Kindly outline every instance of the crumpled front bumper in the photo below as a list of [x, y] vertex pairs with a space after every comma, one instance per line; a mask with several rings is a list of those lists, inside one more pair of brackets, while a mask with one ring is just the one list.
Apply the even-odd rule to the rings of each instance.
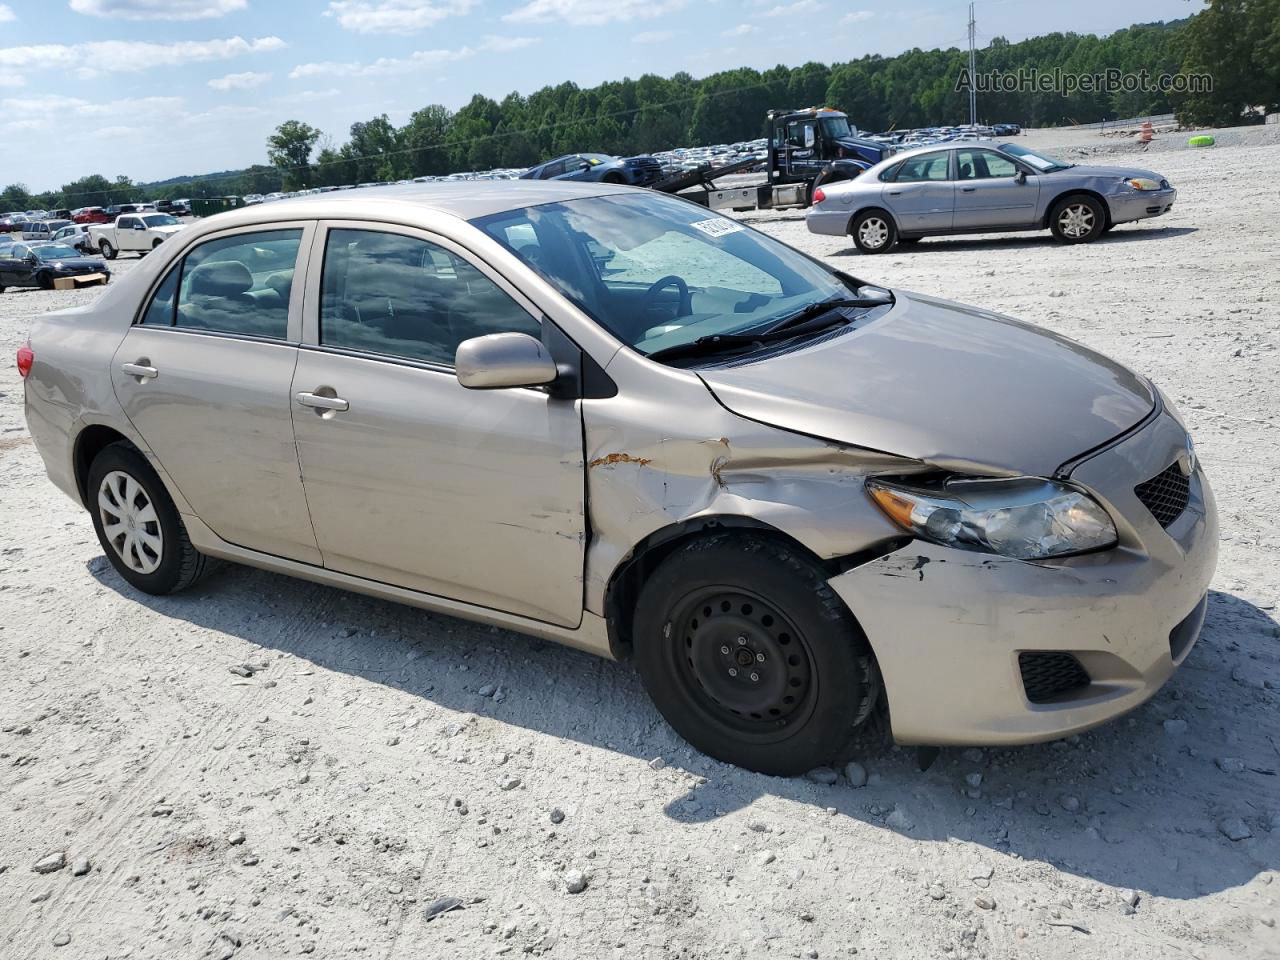
[[1120, 223], [1160, 216], [1170, 211], [1177, 198], [1177, 189], [1168, 188], [1163, 190], [1149, 191], [1136, 191], [1126, 189], [1124, 193], [1106, 197], [1112, 223]]
[[[1048, 562], [1026, 562], [915, 541], [890, 554], [833, 578], [830, 582], [863, 626], [883, 673], [893, 735], [898, 742], [943, 745], [1008, 745], [1053, 739], [1092, 727], [1140, 705], [1162, 686], [1188, 654], [1202, 623], [1205, 595], [1216, 564], [1218, 534], [1215, 502], [1198, 464], [1191, 475], [1189, 505], [1166, 531], [1138, 498], [1133, 488], [1187, 455], [1186, 431], [1165, 412], [1142, 430], [1076, 466], [1070, 478], [1089, 489], [1115, 517], [1121, 543], [1103, 552]], [[1088, 675], [1089, 683], [1051, 702], [1031, 702], [1024, 686], [1019, 654], [1057, 651], [1073, 655]]]

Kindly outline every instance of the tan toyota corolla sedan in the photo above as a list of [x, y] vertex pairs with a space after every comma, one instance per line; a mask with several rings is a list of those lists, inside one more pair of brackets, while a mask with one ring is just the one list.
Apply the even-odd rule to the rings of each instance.
[[1172, 675], [1199, 635], [1218, 543], [1213, 498], [1177, 412], [1148, 380], [1068, 339], [988, 311], [860, 282], [737, 222], [671, 196], [611, 185], [521, 181], [415, 186], [286, 201], [210, 217], [181, 232], [88, 306], [44, 316], [19, 354], [29, 425], [54, 483], [89, 510], [106, 555], [127, 582], [156, 595], [190, 586], [214, 556], [510, 628], [635, 663], [658, 708], [683, 737], [712, 756], [760, 771], [789, 775], [841, 757], [858, 725], [882, 702], [899, 743], [1020, 744], [1078, 732], [1143, 703]]

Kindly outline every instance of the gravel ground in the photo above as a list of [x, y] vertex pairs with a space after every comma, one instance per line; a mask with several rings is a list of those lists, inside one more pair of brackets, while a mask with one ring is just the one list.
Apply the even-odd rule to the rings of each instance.
[[[568, 958], [836, 957], [1237, 958], [1279, 956], [1280, 691], [1280, 525], [1270, 489], [1280, 468], [1277, 187], [1280, 153], [1271, 130], [1245, 131], [1214, 151], [1166, 150], [1151, 164], [1181, 188], [1176, 211], [1149, 226], [1124, 226], [1092, 247], [1059, 247], [1044, 234], [926, 241], [909, 252], [860, 259], [844, 240], [809, 236], [796, 213], [750, 217], [757, 225], [864, 278], [992, 307], [1061, 331], [1149, 373], [1179, 402], [1215, 486], [1224, 523], [1221, 559], [1203, 638], [1175, 679], [1146, 707], [1091, 734], [1021, 750], [948, 750], [923, 774], [909, 751], [877, 749], [829, 783], [752, 775], [693, 754], [661, 723], [631, 669], [519, 636], [230, 565], [190, 592], [160, 600], [135, 593], [104, 560], [86, 514], [50, 486], [22, 421], [20, 383], [10, 360], [0, 366], [0, 949], [4, 957], [459, 957], [545, 955]], [[11, 357], [36, 313], [96, 296], [96, 292], [9, 292], [0, 296], [0, 351]], [[1110, 149], [1104, 138], [1033, 131], [1026, 141], [1081, 150]]]

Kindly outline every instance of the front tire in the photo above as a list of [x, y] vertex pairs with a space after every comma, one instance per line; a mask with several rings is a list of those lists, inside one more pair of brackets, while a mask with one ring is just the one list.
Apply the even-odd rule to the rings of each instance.
[[1074, 244], [1091, 242], [1101, 236], [1105, 229], [1107, 220], [1106, 211], [1100, 201], [1090, 195], [1078, 194], [1062, 198], [1054, 206], [1050, 216], [1050, 228], [1055, 238], [1063, 243]]
[[647, 580], [638, 598], [633, 631], [638, 670], [654, 703], [671, 726], [691, 745], [716, 759], [769, 775], [791, 776], [843, 758], [857, 727], [870, 715], [880, 692], [879, 676], [865, 636], [817, 566], [790, 546], [759, 535], [723, 533], [694, 541], [667, 557]]
[[39, 288], [47, 291], [55, 289], [53, 279], [48, 273], [41, 273], [36, 278]]
[[854, 221], [850, 232], [855, 245], [860, 252], [866, 254], [876, 254], [885, 253], [893, 247], [897, 240], [897, 229], [892, 217], [882, 210], [871, 210], [859, 214]]
[[179, 514], [161, 481], [142, 454], [129, 444], [115, 443], [104, 448], [95, 458], [90, 467], [86, 488], [95, 531], [108, 559], [119, 574], [137, 589], [153, 595], [171, 594], [189, 587], [203, 576], [209, 560], [194, 548]]

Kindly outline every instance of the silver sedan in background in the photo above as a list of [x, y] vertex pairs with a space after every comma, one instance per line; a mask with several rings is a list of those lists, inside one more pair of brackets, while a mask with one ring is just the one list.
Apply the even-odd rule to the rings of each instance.
[[1064, 243], [1092, 242], [1116, 224], [1164, 215], [1172, 208], [1177, 193], [1159, 173], [1135, 168], [1072, 165], [1017, 144], [982, 141], [933, 145], [894, 155], [853, 180], [822, 184], [806, 217], [808, 229], [815, 234], [851, 236], [860, 253], [878, 253], [930, 236], [1048, 229]]

